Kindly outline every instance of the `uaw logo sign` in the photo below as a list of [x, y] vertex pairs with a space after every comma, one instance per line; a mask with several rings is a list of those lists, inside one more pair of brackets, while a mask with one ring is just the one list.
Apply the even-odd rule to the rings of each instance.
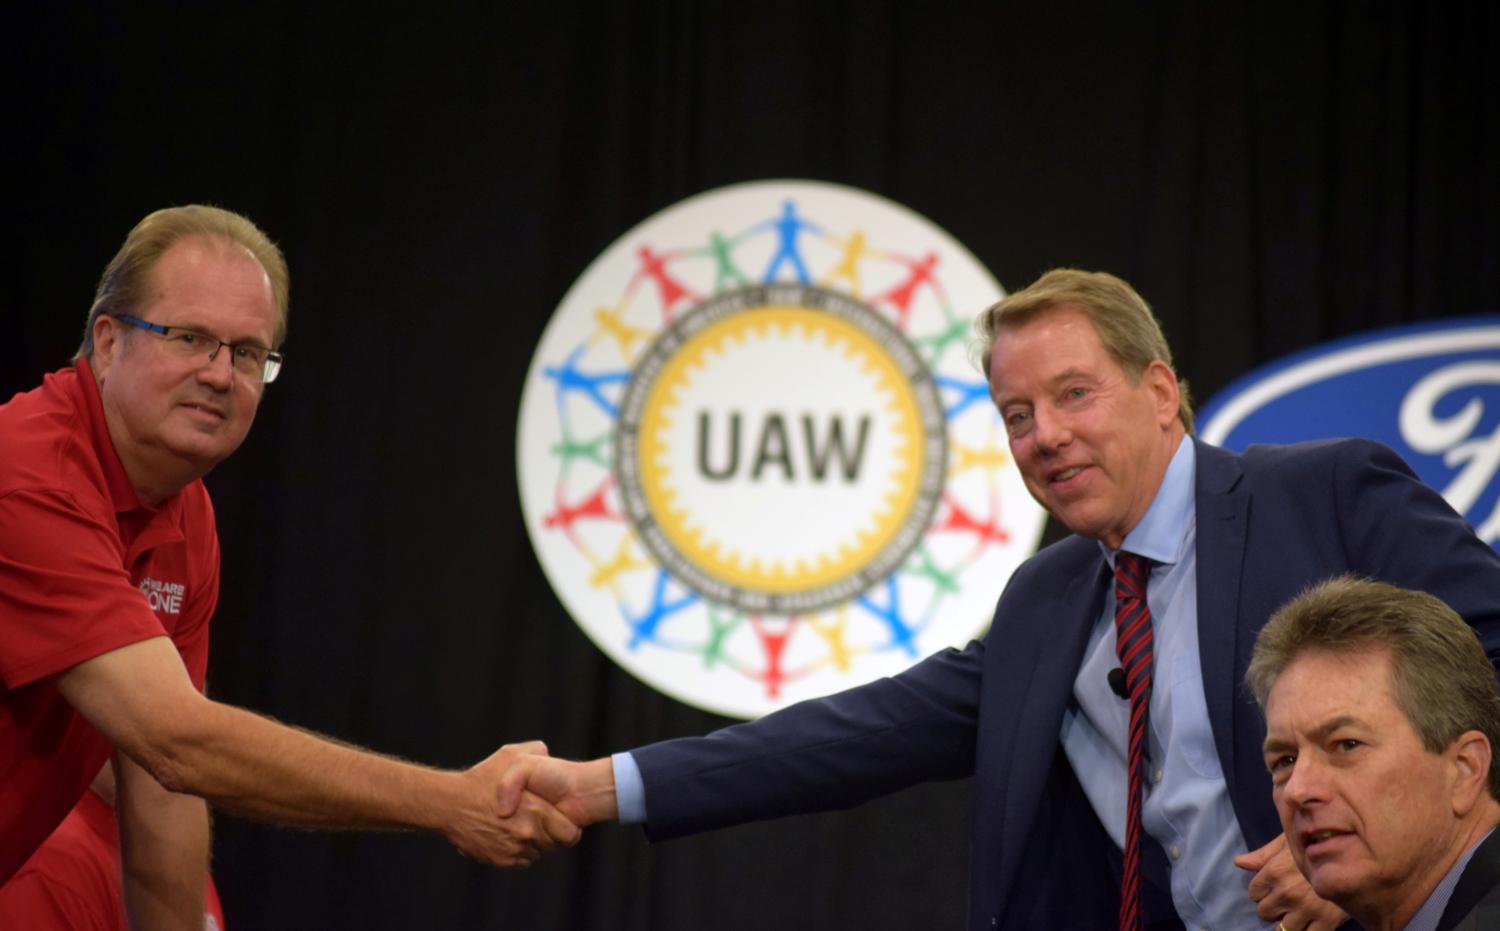
[[1500, 549], [1500, 328], [1500, 316], [1486, 316], [1387, 330], [1326, 345], [1294, 356], [1246, 376], [1213, 399], [1203, 412], [1200, 434], [1205, 441], [1239, 450], [1257, 441], [1281, 443], [1340, 436], [1362, 436], [1391, 446], [1472, 525], [1483, 540]]
[[658, 690], [706, 710], [742, 718], [897, 672], [940, 647], [962, 644], [984, 629], [1009, 572], [1036, 548], [1044, 520], [1009, 459], [1002, 426], [968, 352], [974, 315], [1001, 296], [997, 284], [965, 248], [928, 221], [897, 204], [854, 189], [804, 180], [746, 183], [697, 195], [646, 220], [604, 252], [565, 295], [536, 352], [524, 391], [518, 438], [518, 478], [528, 530], [548, 580], [579, 625], [615, 661]]

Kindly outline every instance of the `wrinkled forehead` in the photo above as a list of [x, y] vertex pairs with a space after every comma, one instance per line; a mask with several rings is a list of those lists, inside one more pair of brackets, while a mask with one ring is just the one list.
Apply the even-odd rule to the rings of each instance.
[[164, 322], [212, 331], [215, 326], [229, 327], [241, 336], [254, 336], [267, 341], [273, 338], [277, 327], [277, 315], [272, 284], [265, 270], [250, 251], [238, 243], [215, 236], [196, 235], [179, 240], [166, 250], [151, 269], [148, 292], [141, 311], [146, 314], [167, 303], [176, 319]]
[[1022, 324], [998, 331], [988, 361], [992, 387], [1017, 378], [1055, 377], [1067, 369], [1124, 370], [1107, 350], [1093, 321], [1080, 309], [1060, 304], [1055, 311], [1038, 316]]
[[1343, 649], [1316, 647], [1301, 651], [1291, 659], [1271, 684], [1266, 701], [1266, 720], [1287, 719], [1291, 715], [1332, 717], [1395, 707], [1394, 668], [1389, 648], [1366, 647]]

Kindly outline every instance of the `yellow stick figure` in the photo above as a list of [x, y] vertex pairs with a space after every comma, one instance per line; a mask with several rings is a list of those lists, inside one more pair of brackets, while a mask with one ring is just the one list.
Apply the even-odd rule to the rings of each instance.
[[618, 311], [607, 307], [598, 307], [593, 315], [598, 328], [595, 334], [613, 339], [619, 346], [621, 354], [628, 360], [633, 359], [633, 348], [638, 341], [643, 341], [651, 336], [652, 331], [644, 328], [630, 326], [623, 321]]
[[847, 672], [852, 666], [853, 654], [844, 638], [847, 618], [842, 606], [831, 619], [825, 620], [807, 619], [807, 625], [824, 640], [828, 647], [828, 662], [841, 672]]
[[615, 596], [619, 598], [616, 579], [622, 573], [636, 569], [650, 569], [651, 565], [632, 555], [631, 548], [632, 538], [628, 533], [623, 535], [614, 557], [607, 563], [594, 562], [596, 571], [590, 576], [590, 585], [595, 588], [608, 587]]
[[971, 469], [980, 468], [993, 471], [1003, 467], [1009, 462], [1008, 451], [1002, 446], [994, 442], [982, 447], [971, 447], [955, 442], [953, 448], [955, 457], [949, 474], [955, 476]]
[[861, 289], [858, 266], [868, 250], [865, 235], [862, 231], [854, 231], [846, 241], [833, 240], [844, 248], [837, 265], [821, 280], [820, 285], [826, 286], [838, 279], [845, 279], [849, 284], [849, 293], [856, 298], [861, 296]]

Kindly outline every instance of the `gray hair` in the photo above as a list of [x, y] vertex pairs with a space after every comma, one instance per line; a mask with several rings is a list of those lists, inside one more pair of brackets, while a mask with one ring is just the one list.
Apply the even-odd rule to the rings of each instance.
[[1380, 582], [1343, 576], [1313, 586], [1276, 611], [1259, 634], [1245, 680], [1263, 709], [1274, 682], [1299, 657], [1308, 653], [1344, 654], [1375, 650], [1390, 651], [1394, 702], [1412, 724], [1428, 752], [1442, 753], [1465, 731], [1478, 731], [1488, 739], [1492, 753], [1487, 785], [1491, 796], [1500, 800], [1500, 691], [1494, 670], [1476, 633], [1453, 609], [1432, 594], [1404, 589]]

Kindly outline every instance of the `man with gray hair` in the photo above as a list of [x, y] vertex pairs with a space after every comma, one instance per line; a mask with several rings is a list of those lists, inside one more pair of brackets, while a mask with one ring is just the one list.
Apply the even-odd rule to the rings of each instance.
[[1368, 931], [1441, 931], [1500, 927], [1500, 795], [1500, 695], [1492, 666], [1472, 629], [1438, 597], [1378, 582], [1342, 576], [1309, 589], [1276, 612], [1258, 637], [1246, 677], [1267, 718], [1264, 759], [1272, 779], [1272, 793], [1294, 861], [1319, 895], [1340, 905]]
[[[281, 369], [288, 303], [287, 267], [278, 248], [249, 220], [217, 207], [189, 206], [156, 211], [137, 224], [102, 276], [75, 364], [48, 375], [41, 386], [0, 405], [0, 730], [0, 884], [10, 878], [69, 811], [114, 749], [126, 905], [136, 926], [201, 928], [209, 833], [204, 799], [247, 817], [300, 826], [427, 829], [441, 833], [463, 853], [498, 866], [526, 865], [541, 851], [576, 840], [577, 828], [535, 796], [503, 795], [500, 778], [522, 748], [507, 747], [465, 772], [436, 771], [335, 743], [203, 697], [208, 625], [218, 595], [219, 558], [212, 506], [201, 478], [243, 442], [266, 387]], [[6, 926], [36, 926], [25, 916], [2, 916]]]

